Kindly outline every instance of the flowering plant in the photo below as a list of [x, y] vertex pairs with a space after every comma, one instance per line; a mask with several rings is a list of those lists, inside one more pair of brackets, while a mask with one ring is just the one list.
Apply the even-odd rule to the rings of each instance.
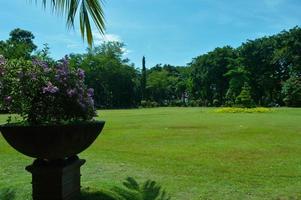
[[67, 58], [65, 58], [53, 64], [49, 64], [45, 62], [37, 60], [30, 61], [20, 60], [13, 60], [7, 61], [0, 55], [0, 110], [4, 110], [10, 113], [19, 114], [24, 122], [35, 125], [36, 124], [57, 124], [75, 121], [90, 121], [96, 114], [93, 98], [93, 89], [88, 89], [84, 83], [85, 74], [83, 70], [70, 67]]

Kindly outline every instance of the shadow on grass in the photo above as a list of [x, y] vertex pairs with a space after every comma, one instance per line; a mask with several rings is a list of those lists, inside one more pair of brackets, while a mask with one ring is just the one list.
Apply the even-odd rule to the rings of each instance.
[[101, 191], [95, 191], [89, 188], [85, 188], [87, 189], [83, 189], [81, 193], [81, 197], [80, 200], [124, 200], [124, 199], [119, 197], [119, 196], [112, 192], [103, 190]]
[[82, 191], [81, 196], [81, 200], [170, 200], [171, 198], [172, 197], [168, 196], [164, 189], [160, 188], [162, 187], [154, 181], [149, 180], [143, 183], [144, 184], [139, 184], [134, 178], [130, 177], [128, 177], [123, 183], [123, 187], [118, 187], [116, 186], [112, 188], [113, 189], [107, 191], [103, 190], [97, 191], [99, 190], [91, 190], [91, 188], [87, 188]]
[[[171, 198], [166, 194], [165, 190], [162, 190], [161, 186], [154, 181], [149, 180], [143, 183], [144, 184], [139, 184], [134, 178], [128, 177], [123, 183], [123, 187], [114, 187], [110, 190], [97, 190], [89, 188], [85, 188], [81, 191], [81, 195], [80, 200], [170, 200]], [[0, 189], [0, 200], [15, 200], [15, 191], [11, 189]]]
[[15, 199], [15, 191], [11, 189], [0, 189], [0, 200], [11, 200]]

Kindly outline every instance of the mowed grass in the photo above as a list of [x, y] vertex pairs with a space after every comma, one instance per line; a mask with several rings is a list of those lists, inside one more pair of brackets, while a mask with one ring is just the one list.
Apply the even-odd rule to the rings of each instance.
[[[156, 108], [152, 109], [114, 110], [100, 111], [100, 119], [106, 120], [106, 125], [102, 134], [92, 146], [79, 156], [87, 160], [82, 169], [82, 187], [107, 188], [120, 184], [123, 179], [129, 176], [133, 177], [140, 181], [151, 179], [155, 180], [165, 187], [174, 200], [223, 199], [301, 199], [301, 109], [294, 109], [282, 108], [270, 113], [249, 114], [245, 113], [214, 113], [213, 109], [199, 108]], [[24, 170], [25, 166], [31, 163], [32, 159], [25, 157], [9, 147], [5, 141], [0, 136], [0, 188], [7, 187], [12, 187], [16, 189], [18, 196], [18, 200], [30, 199], [31, 188], [30, 184], [31, 178], [29, 173]], [[1, 116], [0, 120], [4, 124], [6, 116]]]

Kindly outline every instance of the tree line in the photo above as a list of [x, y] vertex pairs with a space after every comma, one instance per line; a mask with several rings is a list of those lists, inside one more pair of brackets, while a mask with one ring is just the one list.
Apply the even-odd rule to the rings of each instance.
[[[218, 47], [207, 53], [194, 58], [185, 66], [175, 66], [167, 64], [160, 64], [147, 68], [147, 58], [142, 58], [141, 66], [135, 67], [124, 54], [124, 44], [119, 42], [105, 42], [98, 46], [89, 49], [83, 54], [68, 54], [70, 65], [84, 69], [86, 73], [86, 84], [95, 89], [95, 105], [99, 108], [118, 108], [168, 106], [242, 106], [246, 107], [259, 106], [301, 106], [301, 30], [298, 26], [287, 31], [283, 31], [275, 35], [263, 37], [253, 40], [248, 40], [236, 48], [230, 46]], [[56, 62], [50, 55], [50, 49], [46, 43], [41, 50], [33, 43], [34, 36], [30, 31], [15, 29], [10, 34], [8, 39], [0, 42], [0, 54], [7, 59], [38, 59], [50, 62]]]

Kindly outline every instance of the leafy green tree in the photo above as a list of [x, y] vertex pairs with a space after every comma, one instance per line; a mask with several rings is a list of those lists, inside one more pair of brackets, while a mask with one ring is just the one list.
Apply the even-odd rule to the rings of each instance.
[[148, 93], [150, 96], [151, 100], [155, 101], [163, 105], [164, 101], [164, 100], [168, 100], [169, 96], [168, 95], [168, 89], [169, 83], [168, 72], [165, 70], [159, 70], [161, 71], [155, 70], [157, 71], [152, 71], [152, 72], [148, 74], [147, 81], [147, 89]]
[[248, 82], [249, 78], [249, 73], [245, 68], [245, 67], [241, 65], [241, 59], [237, 58], [235, 59], [231, 59], [231, 61], [229, 65], [228, 66], [229, 71], [225, 74], [223, 75], [229, 78], [229, 87], [226, 94], [226, 100], [225, 104], [229, 106], [233, 106], [235, 104], [235, 100], [238, 95], [239, 95], [241, 90], [244, 85], [245, 82]]
[[33, 51], [36, 50], [37, 46], [35, 45], [33, 41], [35, 37], [34, 36], [30, 31], [28, 31], [17, 28], [18, 29], [15, 29], [10, 32], [10, 36], [8, 40], [0, 42], [0, 54], [2, 54], [5, 58], [10, 59], [17, 59], [19, 58], [30, 59]]
[[208, 53], [193, 59], [192, 63], [190, 64], [192, 68], [191, 78], [192, 80], [192, 94], [195, 99], [200, 99], [205, 102], [212, 104], [214, 99], [218, 100], [219, 104], [224, 104], [225, 100], [225, 95], [228, 89], [228, 77], [223, 75], [227, 73], [230, 60], [236, 57], [235, 51], [231, 46], [226, 46], [222, 48], [217, 48], [211, 52]]
[[301, 56], [300, 58], [301, 50], [301, 28], [299, 27], [295, 27], [287, 31], [283, 31], [275, 36], [277, 40], [278, 47], [276, 52], [275, 55], [274, 62], [281, 66], [282, 73], [284, 72], [286, 76], [285, 78], [289, 79], [289, 73], [293, 73], [296, 74], [301, 75]]
[[43, 43], [43, 48], [39, 50], [37, 50], [34, 56], [34, 58], [48, 63], [54, 63], [54, 59], [51, 58], [50, 53], [50, 48], [48, 44], [46, 42], [44, 45]]
[[118, 42], [106, 42], [92, 49], [88, 49], [88, 53], [81, 55], [71, 55], [71, 65], [75, 66], [78, 65], [86, 71], [86, 83], [89, 87], [94, 88], [94, 94], [95, 104], [97, 107], [108, 108], [124, 108], [137, 106], [139, 95], [139, 82], [137, 70], [131, 65], [129, 65], [127, 59], [123, 59], [123, 44]]
[[279, 97], [275, 94], [279, 94], [281, 90], [281, 76], [279, 76], [282, 72], [282, 67], [274, 62], [275, 53], [277, 48], [277, 41], [274, 35], [269, 37], [265, 37], [253, 40], [249, 40], [240, 47], [238, 49], [239, 55], [243, 65], [250, 75], [250, 86], [254, 95], [254, 100], [257, 104], [265, 106], [274, 101], [279, 101]]
[[287, 106], [298, 107], [300, 107], [301, 105], [301, 76], [293, 76], [287, 80], [283, 85], [282, 89], [282, 93], [284, 98], [283, 100]]
[[237, 106], [242, 107], [244, 107], [249, 108], [254, 107], [254, 103], [252, 98], [251, 95], [251, 89], [247, 82], [246, 82], [242, 88], [241, 92], [237, 97], [235, 102]]
[[147, 71], [147, 85], [146, 87], [149, 100], [154, 101], [162, 105], [168, 105], [173, 103], [171, 102], [178, 102], [179, 105], [184, 104], [184, 97], [188, 91], [188, 81], [190, 74], [190, 67], [177, 67], [170, 65], [163, 65], [159, 64], [154, 67], [148, 70]]

